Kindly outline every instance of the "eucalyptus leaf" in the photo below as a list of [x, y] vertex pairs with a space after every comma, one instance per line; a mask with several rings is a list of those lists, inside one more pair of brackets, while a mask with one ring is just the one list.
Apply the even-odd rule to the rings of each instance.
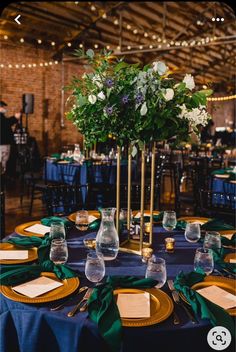
[[135, 157], [138, 151], [135, 145], [133, 145], [131, 153], [132, 157]]
[[88, 49], [86, 52], [86, 55], [91, 59], [93, 59], [94, 55], [94, 51], [92, 49]]

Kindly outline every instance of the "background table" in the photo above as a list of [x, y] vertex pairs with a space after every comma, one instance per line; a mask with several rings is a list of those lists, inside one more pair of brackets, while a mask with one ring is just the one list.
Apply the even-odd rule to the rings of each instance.
[[[95, 324], [89, 320], [87, 312], [77, 314], [72, 318], [68, 318], [66, 314], [77, 301], [70, 302], [62, 310], [53, 312], [49, 310], [51, 304], [32, 305], [14, 302], [2, 296], [1, 301], [1, 332], [0, 352], [26, 352], [30, 351], [39, 352], [106, 352], [107, 350]], [[161, 351], [204, 352], [210, 351], [207, 341], [207, 334], [211, 327], [207, 320], [200, 320], [199, 324], [194, 325], [190, 322], [181, 308], [177, 306], [176, 311], [181, 319], [181, 325], [174, 325], [172, 316], [160, 323], [152, 326], [139, 328], [123, 328], [123, 343], [122, 352], [142, 352], [146, 350]], [[193, 260], [196, 248], [200, 245], [187, 243], [181, 230], [173, 232], [176, 240], [176, 248], [175, 253], [167, 254], [164, 249], [164, 238], [171, 235], [160, 227], [154, 227], [154, 253], [166, 260], [168, 278], [174, 278], [181, 270], [188, 272], [193, 270]], [[116, 260], [106, 262], [106, 275], [131, 275], [145, 277], [146, 264], [142, 263], [140, 256], [119, 252]], [[80, 271], [83, 276], [86, 256], [88, 251], [83, 244], [83, 239], [95, 237], [95, 233], [88, 233], [82, 234], [73, 228], [68, 232], [67, 237], [69, 252], [68, 264], [74, 269]], [[81, 286], [88, 283], [87, 279], [81, 278]], [[162, 289], [170, 294], [166, 284]]]

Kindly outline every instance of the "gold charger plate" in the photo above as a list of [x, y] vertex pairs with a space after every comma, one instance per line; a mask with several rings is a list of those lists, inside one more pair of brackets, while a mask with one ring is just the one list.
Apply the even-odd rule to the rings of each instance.
[[231, 258], [232, 259], [236, 260], [236, 253], [234, 252], [235, 253], [230, 253], [225, 256], [224, 258], [224, 262], [230, 263]]
[[44, 235], [33, 233], [34, 232], [25, 231], [25, 229], [33, 225], [37, 224], [41, 224], [41, 221], [39, 220], [35, 221], [33, 221], [25, 223], [19, 225], [15, 228], [15, 232], [20, 235], [25, 236], [31, 237], [32, 236], [40, 237], [44, 237]]
[[[38, 248], [35, 247], [27, 249], [28, 251], [28, 258], [26, 259], [8, 259], [0, 260], [0, 264], [14, 264], [30, 262], [36, 260], [38, 257], [37, 253], [37, 249]], [[24, 250], [24, 248], [20, 247], [17, 246], [10, 243], [0, 243], [0, 250], [21, 250], [19, 249]]]
[[230, 177], [230, 175], [228, 174], [216, 174], [213, 176], [217, 178], [226, 179]]
[[[94, 217], [100, 218], [100, 214], [99, 211], [93, 210], [88, 210], [88, 214], [91, 215], [96, 216]], [[71, 214], [67, 216], [67, 217], [70, 221], [75, 222], [76, 216], [76, 212], [75, 212]]]
[[118, 289], [114, 290], [114, 295], [116, 295], [124, 293], [128, 293], [132, 294], [148, 292], [150, 293], [150, 300], [151, 316], [148, 318], [121, 318], [122, 326], [129, 327], [139, 327], [148, 326], [159, 323], [167, 319], [171, 314], [173, 310], [173, 304], [171, 298], [164, 292], [162, 290], [153, 288], [149, 289], [142, 289], [144, 290], [128, 288], [126, 289]]
[[201, 225], [205, 224], [206, 223], [211, 220], [211, 218], [201, 217], [182, 217], [177, 219], [179, 220], [177, 221], [185, 221], [190, 223], [197, 222]]
[[[236, 295], [236, 289], [235, 280], [233, 279], [223, 277], [213, 276], [209, 276], [205, 277], [204, 281], [198, 283], [192, 286], [191, 289], [196, 290], [204, 288], [210, 286], [214, 285], [217, 286], [234, 295]], [[225, 310], [232, 316], [236, 316], [236, 308], [233, 308]], [[186, 298], [181, 292], [180, 294], [181, 298], [187, 303], [189, 304], [189, 303]]]
[[41, 303], [48, 302], [60, 299], [65, 297], [69, 295], [75, 291], [78, 287], [80, 282], [78, 278], [79, 277], [75, 277], [67, 279], [62, 280], [58, 279], [56, 275], [54, 273], [48, 272], [42, 272], [41, 275], [63, 283], [63, 286], [61, 286], [53, 290], [43, 294], [37, 297], [33, 298], [28, 297], [16, 292], [12, 289], [12, 286], [0, 286], [0, 292], [5, 296], [10, 299], [14, 301], [26, 303]]

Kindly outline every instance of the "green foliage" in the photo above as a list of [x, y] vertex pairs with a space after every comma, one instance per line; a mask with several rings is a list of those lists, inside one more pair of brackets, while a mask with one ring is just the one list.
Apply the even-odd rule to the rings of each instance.
[[[91, 70], [80, 78], [74, 76], [69, 87], [73, 91], [72, 95], [74, 104], [67, 116], [77, 127], [80, 132], [85, 136], [85, 142], [88, 146], [97, 141], [106, 141], [109, 135], [113, 136], [119, 145], [130, 143], [137, 143], [141, 149], [144, 143], [153, 140], [160, 141], [176, 136], [178, 140], [187, 140], [190, 129], [196, 130], [199, 124], [192, 116], [192, 111], [196, 115], [206, 104], [206, 97], [211, 94], [211, 90], [206, 90], [192, 93], [183, 82], [177, 82], [171, 78], [158, 73], [158, 69], [154, 69], [155, 65], [147, 65], [142, 69], [139, 64], [128, 64], [122, 59], [113, 58], [110, 52], [103, 51], [98, 55], [91, 49], [86, 50], [77, 50], [74, 54], [87, 59]], [[205, 113], [205, 120], [201, 119], [204, 123], [207, 118]]]

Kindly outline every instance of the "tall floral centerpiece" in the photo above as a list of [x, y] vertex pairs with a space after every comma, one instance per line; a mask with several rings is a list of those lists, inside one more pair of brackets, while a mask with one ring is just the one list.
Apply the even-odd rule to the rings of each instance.
[[[72, 92], [73, 106], [67, 116], [84, 136], [86, 146], [91, 146], [98, 141], [105, 142], [110, 135], [115, 138], [118, 146], [117, 173], [117, 227], [119, 218], [119, 178], [120, 156], [120, 146], [129, 144], [128, 169], [128, 190], [130, 190], [131, 180], [131, 155], [137, 151], [137, 145], [142, 150], [141, 185], [141, 198], [140, 202], [141, 216], [140, 225], [142, 243], [142, 236], [144, 204], [144, 186], [145, 160], [144, 155], [145, 143], [153, 142], [152, 165], [152, 175], [151, 194], [154, 190], [155, 142], [166, 140], [175, 136], [177, 142], [188, 141], [191, 132], [198, 134], [201, 126], [206, 126], [210, 117], [206, 110], [206, 99], [213, 91], [205, 90], [196, 91], [194, 79], [191, 74], [186, 74], [182, 81], [178, 82], [171, 76], [171, 72], [164, 62], [159, 61], [142, 67], [138, 64], [130, 64], [113, 56], [110, 52], [102, 52], [96, 55], [91, 48], [85, 52], [77, 51], [78, 55], [87, 59], [89, 66], [89, 72], [85, 73], [80, 77], [74, 77], [70, 86]], [[151, 204], [150, 208], [151, 230], [150, 239], [152, 234], [153, 193], [151, 196]], [[130, 191], [128, 191], [128, 212], [130, 208]], [[140, 243], [139, 252], [143, 249]]]

